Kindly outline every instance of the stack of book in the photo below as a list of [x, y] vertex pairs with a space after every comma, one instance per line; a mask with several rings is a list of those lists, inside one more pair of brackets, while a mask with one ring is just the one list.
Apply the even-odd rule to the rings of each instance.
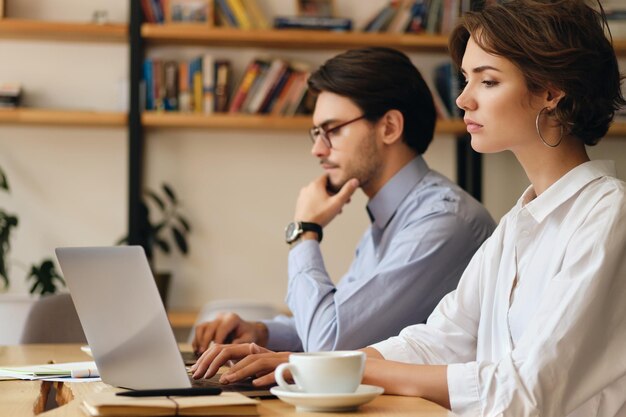
[[270, 114], [278, 116], [292, 116], [296, 114], [307, 114], [312, 112], [312, 98], [307, 92], [307, 80], [310, 70], [309, 64], [299, 62], [289, 62], [280, 58], [255, 58], [248, 64], [238, 85], [232, 88], [232, 69], [229, 61], [216, 59], [211, 54], [206, 54], [189, 61], [162, 60], [157, 58], [144, 60], [145, 109], [151, 111], [171, 111], [192, 112], [208, 114], [223, 112], [255, 114]]
[[352, 20], [347, 18], [335, 17], [300, 16], [279, 16], [274, 19], [274, 29], [298, 29], [319, 30], [342, 31], [352, 31]]
[[214, 20], [214, 9], [212, 0], [140, 0], [145, 22], [161, 24], [168, 23], [200, 23], [213, 24]]
[[164, 60], [157, 58], [144, 60], [143, 69], [143, 81], [145, 88], [145, 103], [144, 108], [148, 110], [194, 112], [209, 114], [227, 111], [228, 101], [231, 79], [231, 63], [226, 60], [216, 60], [210, 53], [196, 57], [189, 62], [185, 61]]
[[258, 4], [257, 0], [215, 0], [215, 12], [217, 24], [220, 26], [236, 28], [247, 30], [252, 29], [269, 29], [269, 23], [267, 18]]
[[301, 62], [288, 62], [280, 58], [271, 59], [261, 58], [256, 58], [249, 63], [238, 86], [234, 91], [229, 107], [230, 113], [268, 114], [279, 116], [292, 116], [296, 114], [308, 114], [312, 112], [311, 98], [308, 93], [307, 80], [310, 70], [309, 65]]
[[448, 34], [452, 29], [462, 14], [468, 11], [482, 8], [487, 3], [496, 0], [390, 0], [388, 4], [378, 11], [367, 21], [361, 30], [368, 32], [413, 33]]
[[21, 98], [22, 92], [21, 83], [10, 83], [0, 83], [0, 108], [15, 108], [19, 106]]

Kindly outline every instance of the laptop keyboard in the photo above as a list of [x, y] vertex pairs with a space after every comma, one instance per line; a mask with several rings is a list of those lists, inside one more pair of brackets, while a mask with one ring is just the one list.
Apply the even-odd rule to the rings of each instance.
[[265, 399], [268, 398], [276, 398], [269, 390], [269, 387], [265, 388], [261, 388], [254, 386], [250, 380], [228, 384], [221, 384], [219, 381], [219, 375], [216, 375], [211, 378], [195, 380], [189, 377], [193, 388], [206, 387], [217, 387], [222, 389], [222, 391], [229, 392], [238, 392], [248, 397]]

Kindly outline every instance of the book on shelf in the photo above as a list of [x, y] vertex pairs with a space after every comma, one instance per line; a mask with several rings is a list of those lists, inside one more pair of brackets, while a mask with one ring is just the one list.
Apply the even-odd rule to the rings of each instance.
[[456, 103], [456, 99], [460, 93], [460, 81], [461, 75], [451, 62], [447, 62], [439, 65], [435, 68], [434, 80], [435, 90], [433, 93], [437, 93], [441, 99], [447, 110], [449, 115], [453, 118], [461, 116], [461, 112]]
[[217, 22], [219, 26], [222, 26], [236, 28], [238, 27], [238, 23], [233, 12], [228, 4], [228, 0], [216, 0], [216, 12]]
[[189, 67], [188, 62], [182, 60], [179, 64], [179, 78], [178, 76], [179, 86], [178, 93], [179, 111], [184, 112], [190, 112], [193, 110], [192, 105], [190, 85], [189, 72]]
[[332, 17], [297, 16], [278, 16], [274, 18], [274, 29], [297, 29], [320, 30], [343, 31], [348, 31], [352, 30], [352, 20], [348, 18]]
[[458, 21], [459, 17], [465, 12], [482, 8], [487, 3], [493, 0], [391, 0], [367, 20], [362, 30], [368, 32], [411, 33], [420, 33], [425, 31], [432, 34], [439, 33], [448, 34]]
[[280, 81], [283, 75], [287, 70], [288, 64], [285, 60], [278, 58], [272, 60], [266, 71], [265, 75], [260, 83], [258, 88], [252, 96], [249, 104], [246, 109], [246, 113], [259, 113], [263, 105], [268, 98], [273, 87], [275, 87]]
[[263, 12], [257, 0], [215, 0], [215, 14], [217, 18], [218, 25], [246, 30], [251, 29], [267, 29], [269, 25], [267, 18]]
[[256, 60], [259, 66], [259, 69], [253, 81], [243, 102], [239, 111], [243, 113], [251, 113], [250, 108], [252, 102], [268, 74], [268, 70], [270, 65], [269, 59], [263, 58], [259, 58]]
[[245, 7], [247, 14], [249, 15], [252, 26], [256, 29], [269, 29], [270, 25], [269, 21], [265, 14], [262, 10], [257, 0], [244, 0], [243, 3]]
[[235, 91], [230, 103], [229, 112], [234, 113], [239, 112], [254, 81], [257, 77], [263, 64], [262, 60], [256, 59], [249, 63], [244, 73], [241, 81]]
[[257, 405], [259, 401], [234, 392], [228, 392], [213, 396], [140, 397], [117, 396], [114, 392], [100, 392], [86, 396], [81, 405], [88, 415], [101, 417], [124, 416], [128, 417], [137, 416], [172, 416], [176, 415], [185, 416], [223, 416], [227, 415], [240, 416], [258, 415]]
[[215, 60], [213, 56], [209, 54], [204, 54], [202, 57], [202, 106], [204, 114], [211, 114], [215, 112]]
[[177, 62], [172, 60], [164, 61], [163, 67], [164, 75], [164, 111], [174, 111], [178, 110], [178, 76], [179, 66]]
[[234, 16], [237, 23], [237, 28], [245, 30], [252, 29], [252, 24], [249, 16], [243, 4], [242, 0], [227, 0], [227, 3]]
[[230, 88], [232, 76], [232, 70], [230, 61], [226, 60], [215, 60], [215, 103], [214, 112], [224, 112], [228, 111], [228, 101], [230, 94]]
[[198, 56], [190, 61], [189, 66], [190, 87], [192, 98], [192, 107], [194, 112], [199, 113], [204, 113], [204, 108], [203, 104], [204, 100], [203, 68], [203, 56]]
[[20, 83], [16, 82], [5, 82], [0, 84], [0, 108], [15, 108], [19, 106], [21, 100], [22, 92], [22, 88]]
[[213, 0], [161, 0], [161, 4], [164, 11], [165, 21], [167, 23], [182, 23], [186, 24], [193, 23], [201, 23], [211, 25], [214, 23], [214, 7]]

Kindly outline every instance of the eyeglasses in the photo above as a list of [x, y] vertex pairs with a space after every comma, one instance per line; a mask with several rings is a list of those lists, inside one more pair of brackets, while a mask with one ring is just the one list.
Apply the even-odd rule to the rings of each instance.
[[330, 138], [330, 134], [337, 131], [343, 127], [350, 124], [365, 118], [365, 115], [361, 115], [361, 116], [343, 123], [342, 123], [327, 130], [320, 126], [313, 126], [309, 131], [310, 138], [313, 144], [315, 144], [318, 137], [320, 137], [325, 146], [332, 149], [332, 144]]

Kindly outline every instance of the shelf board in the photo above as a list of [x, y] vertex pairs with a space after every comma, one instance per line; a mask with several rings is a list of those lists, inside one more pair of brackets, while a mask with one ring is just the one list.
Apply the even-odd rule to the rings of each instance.
[[80, 41], [97, 42], [101, 41], [106, 42], [126, 42], [128, 38], [128, 25], [124, 24], [105, 24], [83, 23], [57, 22], [7, 18], [9, 19], [0, 19], [0, 38], [25, 39], [58, 40], [75, 42]]
[[[143, 24], [141, 28], [141, 34], [148, 42], [163, 43], [202, 44], [215, 46], [280, 48], [289, 49], [341, 49], [371, 46], [385, 46], [404, 50], [417, 51], [447, 52], [448, 38], [443, 35], [377, 33], [353, 32], [339, 32], [312, 30], [246, 30], [232, 28], [214, 27], [198, 24], [179, 24], [175, 25], [159, 24]], [[626, 39], [615, 39], [614, 44], [617, 55], [626, 55]]]
[[[144, 112], [142, 116], [142, 122], [145, 127], [166, 128], [204, 128], [227, 129], [244, 129], [291, 130], [305, 130], [311, 127], [311, 116], [305, 116], [283, 117], [260, 115], [232, 114], [221, 114], [209, 115], [189, 113], [163, 112]], [[466, 132], [465, 125], [461, 120], [440, 120], [437, 125], [436, 133], [445, 134], [462, 134]]]
[[109, 127], [123, 126], [127, 126], [127, 114], [123, 112], [105, 112], [70, 110], [60, 110], [38, 109], [21, 108], [17, 109], [0, 109], [0, 124], [39, 125], [74, 126]]
[[385, 33], [339, 32], [312, 30], [244, 30], [231, 28], [211, 27], [203, 25], [175, 25], [143, 24], [141, 30], [142, 35], [148, 42], [169, 43], [199, 44], [236, 47], [245, 46], [271, 48], [298, 49], [340, 49], [371, 46], [385, 46], [405, 50], [447, 52], [447, 37], [438, 35], [392, 34]]

